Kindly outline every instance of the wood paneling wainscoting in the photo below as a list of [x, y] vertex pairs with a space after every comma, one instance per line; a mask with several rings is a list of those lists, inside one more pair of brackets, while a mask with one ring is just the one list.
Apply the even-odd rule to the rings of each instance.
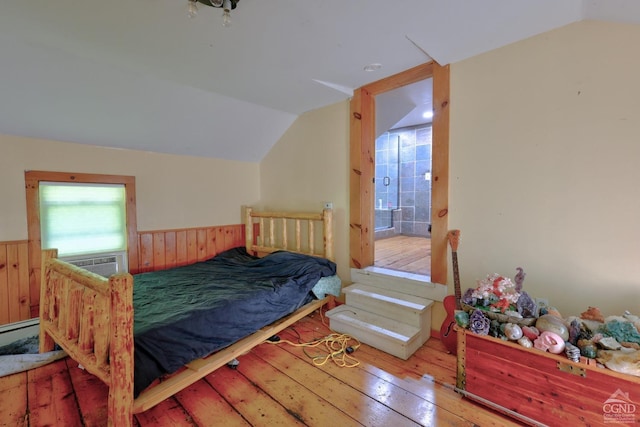
[[225, 250], [244, 245], [244, 224], [222, 226], [172, 230], [150, 231], [138, 232], [139, 272], [155, 271], [190, 264], [208, 259]]
[[14, 241], [0, 242], [0, 325], [25, 320], [30, 318], [30, 303], [28, 257], [28, 240]]
[[[138, 268], [130, 266], [130, 273], [136, 273], [166, 269], [208, 259], [225, 250], [239, 246], [244, 246], [244, 224], [167, 230], [143, 231], [137, 233]], [[39, 313], [39, 297], [40, 269], [31, 273], [37, 286], [30, 286], [28, 240], [0, 242], [0, 325], [38, 317]]]

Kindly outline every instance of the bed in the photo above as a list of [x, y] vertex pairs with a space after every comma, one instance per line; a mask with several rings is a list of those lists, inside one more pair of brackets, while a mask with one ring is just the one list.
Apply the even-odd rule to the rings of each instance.
[[[326, 292], [335, 293], [335, 264], [333, 260], [332, 212], [326, 209], [320, 214], [298, 213], [258, 212], [245, 208], [245, 246], [225, 251], [211, 259], [188, 266], [134, 275], [118, 274], [107, 279], [57, 259], [55, 250], [43, 250], [40, 309], [40, 352], [51, 351], [56, 343], [85, 369], [102, 380], [109, 388], [107, 407], [109, 425], [132, 426], [134, 413], [145, 411], [236, 358], [331, 300]], [[318, 222], [322, 228], [316, 233]]]

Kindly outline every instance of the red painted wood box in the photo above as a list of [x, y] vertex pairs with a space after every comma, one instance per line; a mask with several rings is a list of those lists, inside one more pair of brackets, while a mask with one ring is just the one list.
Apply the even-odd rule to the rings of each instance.
[[458, 327], [457, 380], [457, 391], [469, 398], [532, 425], [566, 426], [625, 425], [640, 426], [640, 377], [623, 374], [593, 365], [572, 362], [562, 354], [556, 355], [534, 349], [527, 349], [517, 344], [486, 336], [480, 336]]

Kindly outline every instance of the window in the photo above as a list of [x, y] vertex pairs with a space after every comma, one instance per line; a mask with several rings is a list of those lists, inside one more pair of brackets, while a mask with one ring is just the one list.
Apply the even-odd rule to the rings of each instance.
[[127, 269], [133, 274], [139, 272], [139, 267], [137, 237], [135, 176], [108, 175], [39, 171], [25, 171], [25, 179], [28, 235], [30, 299], [31, 317], [37, 317], [39, 308], [41, 264], [42, 237], [41, 233], [40, 188], [40, 183], [70, 184], [105, 184], [122, 186], [124, 190], [126, 245]]
[[39, 188], [40, 200], [40, 220], [42, 248], [57, 248], [59, 257], [66, 257], [74, 255], [125, 251], [127, 247], [125, 191], [124, 185], [120, 184], [61, 183], [51, 182], [40, 182]]

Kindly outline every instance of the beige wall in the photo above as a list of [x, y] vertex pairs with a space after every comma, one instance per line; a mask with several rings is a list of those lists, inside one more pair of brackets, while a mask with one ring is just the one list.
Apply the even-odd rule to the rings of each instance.
[[[608, 315], [627, 309], [640, 314], [640, 142], [640, 83], [640, 58], [633, 47], [640, 45], [640, 26], [581, 22], [451, 65], [450, 228], [460, 228], [462, 232], [458, 255], [463, 290], [493, 271], [512, 276], [520, 265], [526, 270], [525, 289], [533, 296], [546, 297], [565, 314], [578, 314], [590, 305], [599, 306]], [[332, 201], [335, 209], [336, 256], [341, 278], [349, 280], [348, 230], [348, 119], [349, 105], [346, 101], [301, 115], [259, 165], [98, 148], [5, 136], [0, 137], [0, 241], [26, 239], [23, 170], [36, 169], [136, 175], [138, 190], [138, 229], [157, 229], [240, 222], [239, 205], [257, 203], [268, 209], [321, 210], [325, 201]]]
[[322, 210], [325, 202], [332, 202], [334, 207], [334, 224], [336, 259], [339, 275], [343, 281], [349, 280], [348, 227], [348, 199], [349, 187], [348, 183], [349, 137], [349, 102], [346, 101], [303, 114], [294, 123], [260, 163], [261, 205], [268, 210], [297, 210], [313, 212]]
[[640, 26], [607, 23], [581, 22], [451, 65], [451, 152], [450, 227], [462, 229], [458, 254], [463, 292], [485, 274], [495, 272], [513, 277], [516, 267], [522, 266], [526, 271], [525, 289], [534, 296], [546, 297], [565, 314], [578, 314], [590, 305], [600, 307], [605, 314], [619, 314], [626, 308], [640, 315], [640, 73], [640, 56], [636, 53], [640, 40]]
[[[640, 26], [589, 22], [575, 24], [451, 65], [450, 228], [461, 228], [459, 263], [463, 291], [487, 274], [496, 272], [513, 277], [516, 267], [523, 267], [527, 275], [524, 286], [532, 296], [546, 298], [565, 314], [578, 314], [590, 305], [601, 307], [605, 314], [617, 314], [627, 309], [640, 314], [640, 141], [640, 82], [640, 58], [633, 47], [640, 45]], [[322, 201], [333, 200], [337, 213], [337, 258], [340, 276], [348, 281], [348, 102], [309, 112], [299, 118], [261, 163], [261, 203], [270, 208], [320, 209]]]
[[241, 206], [255, 204], [259, 199], [259, 164], [151, 153], [127, 150], [101, 148], [83, 145], [0, 135], [0, 241], [27, 239], [26, 207], [24, 183], [24, 170], [36, 170], [131, 175], [136, 177], [137, 201], [137, 222], [139, 230], [169, 229], [202, 226], [236, 224], [242, 221]]

